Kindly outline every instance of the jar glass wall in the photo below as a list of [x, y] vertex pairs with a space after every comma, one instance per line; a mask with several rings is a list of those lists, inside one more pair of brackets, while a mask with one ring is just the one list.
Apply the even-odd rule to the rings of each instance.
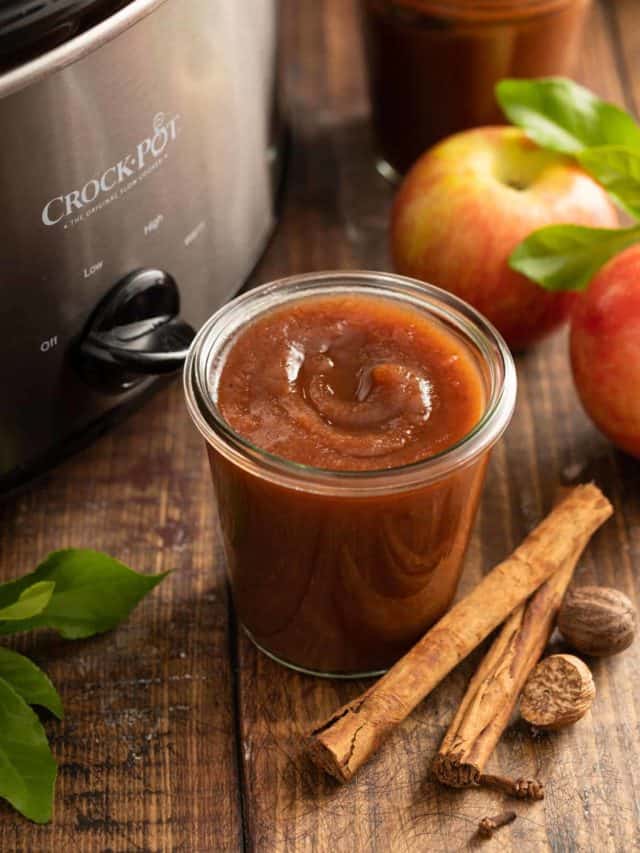
[[506, 77], [534, 77], [569, 74], [573, 68], [590, 0], [361, 0], [373, 122], [378, 145], [380, 171], [391, 179], [403, 174], [428, 147], [450, 134], [470, 127], [500, 123], [502, 118], [494, 96], [495, 83]]
[[[207, 444], [232, 593], [239, 620], [256, 645], [282, 663], [317, 675], [355, 676], [382, 672], [407, 650], [447, 609], [455, 594], [490, 451], [511, 419], [516, 393], [515, 365], [505, 344], [489, 323], [464, 302], [434, 287], [387, 273], [339, 272], [301, 276], [256, 288], [225, 306], [198, 333], [185, 368], [185, 392], [190, 413]], [[332, 471], [292, 462], [262, 450], [234, 431], [217, 410], [215, 385], [225, 356], [237, 335], [267, 312], [310, 297], [347, 293], [380, 297], [413, 308], [456, 337], [473, 358], [485, 387], [485, 408], [479, 423], [455, 445], [425, 460], [396, 468], [360, 471]]]

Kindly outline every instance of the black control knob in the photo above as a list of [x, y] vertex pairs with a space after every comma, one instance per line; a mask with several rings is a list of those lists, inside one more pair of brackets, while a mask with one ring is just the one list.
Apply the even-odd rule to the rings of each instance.
[[143, 269], [131, 273], [106, 295], [93, 315], [77, 348], [78, 367], [87, 382], [103, 391], [118, 393], [131, 388], [150, 376], [172, 373], [182, 367], [195, 332], [191, 326], [179, 319], [180, 297], [175, 280], [166, 272], [154, 269]]

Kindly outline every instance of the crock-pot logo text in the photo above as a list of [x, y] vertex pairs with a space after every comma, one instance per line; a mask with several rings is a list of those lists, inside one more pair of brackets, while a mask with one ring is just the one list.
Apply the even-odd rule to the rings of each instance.
[[88, 207], [92, 210], [101, 208], [107, 200], [112, 201], [128, 190], [157, 167], [166, 156], [166, 150], [177, 138], [179, 130], [179, 114], [169, 118], [163, 113], [158, 113], [153, 120], [153, 132], [137, 144], [134, 151], [127, 154], [100, 174], [87, 181], [83, 186], [64, 195], [57, 196], [48, 201], [42, 211], [42, 222], [47, 226], [53, 226], [68, 219], [82, 214]]

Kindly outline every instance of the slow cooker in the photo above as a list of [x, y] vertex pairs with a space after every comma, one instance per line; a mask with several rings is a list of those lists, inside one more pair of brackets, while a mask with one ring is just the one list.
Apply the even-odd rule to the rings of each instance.
[[118, 419], [157, 385], [160, 377], [180, 367], [196, 328], [243, 283], [262, 251], [274, 223], [274, 198], [281, 165], [276, 89], [277, 0], [7, 0], [0, 7], [0, 187], [2, 191], [0, 257], [0, 495], [13, 490]]

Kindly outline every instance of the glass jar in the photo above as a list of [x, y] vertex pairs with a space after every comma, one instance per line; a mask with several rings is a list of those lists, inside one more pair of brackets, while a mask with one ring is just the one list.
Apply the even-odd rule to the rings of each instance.
[[[361, 272], [334, 272], [298, 276], [262, 286], [228, 303], [204, 325], [195, 340], [185, 367], [184, 381], [188, 409], [207, 446], [232, 592], [240, 623], [256, 646], [281, 663], [312, 674], [348, 677], [378, 674], [394, 662], [447, 610], [455, 594], [491, 448], [508, 425], [516, 399], [516, 373], [509, 350], [493, 327], [470, 306], [443, 290], [392, 274]], [[420, 312], [455, 336], [473, 358], [485, 387], [485, 412], [471, 432], [447, 450], [420, 462], [386, 470], [334, 471], [302, 465], [268, 453], [236, 433], [222, 417], [216, 406], [216, 380], [233, 339], [252, 321], [270, 311], [307, 298], [347, 293], [379, 296]]]
[[476, 126], [501, 123], [503, 119], [494, 97], [494, 84], [506, 77], [535, 77], [570, 74], [577, 52], [590, 0], [361, 0], [373, 120], [380, 158], [377, 167], [387, 178], [396, 179], [433, 143], [457, 131]]

